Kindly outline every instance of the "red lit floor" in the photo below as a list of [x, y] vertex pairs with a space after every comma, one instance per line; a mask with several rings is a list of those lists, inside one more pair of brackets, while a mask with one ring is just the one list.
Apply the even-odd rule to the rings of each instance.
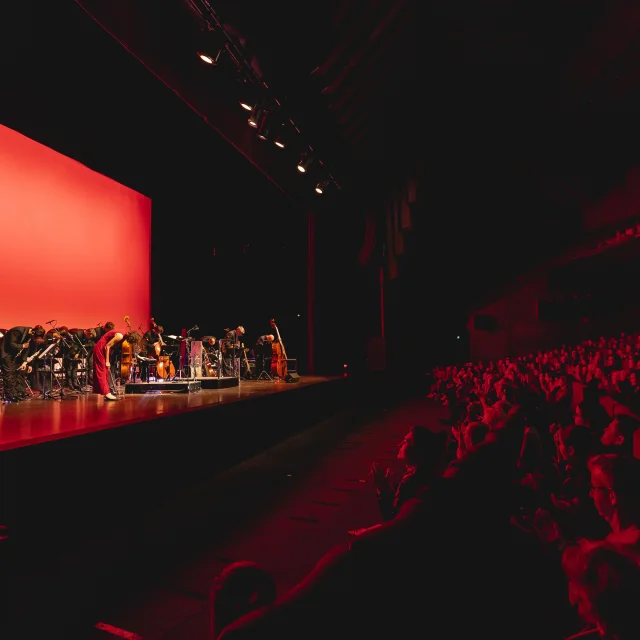
[[[368, 419], [361, 414], [347, 413], [324, 422], [232, 470], [220, 481], [232, 486], [250, 475], [255, 483], [278, 472], [292, 483], [275, 508], [254, 520], [250, 529], [236, 531], [232, 541], [214, 545], [144, 595], [128, 596], [124, 593], [127, 605], [113, 611], [105, 611], [103, 621], [120, 629], [138, 634], [146, 640], [207, 640], [207, 595], [212, 578], [228, 563], [235, 560], [254, 560], [273, 573], [280, 594], [299, 581], [327, 550], [348, 540], [347, 530], [374, 524], [379, 521], [378, 510], [368, 472], [373, 459], [389, 465], [394, 463], [398, 444], [412, 424], [421, 423], [438, 428], [443, 411], [427, 401], [413, 401]], [[332, 443], [328, 431], [340, 432], [340, 420], [359, 424], [346, 438], [337, 436]], [[320, 445], [327, 448], [313, 469], [305, 468], [305, 456]], [[94, 630], [90, 640], [114, 638], [105, 632]]]

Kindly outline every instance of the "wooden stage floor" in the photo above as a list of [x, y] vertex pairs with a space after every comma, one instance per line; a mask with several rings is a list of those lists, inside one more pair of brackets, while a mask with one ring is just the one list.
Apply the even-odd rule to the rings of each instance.
[[265, 381], [255, 382], [242, 381], [238, 387], [215, 390], [203, 390], [197, 393], [184, 393], [153, 395], [127, 395], [116, 402], [105, 401], [102, 396], [95, 394], [83, 394], [74, 399], [56, 400], [42, 400], [37, 398], [17, 404], [0, 404], [0, 451], [4, 451], [103, 430], [162, 417], [209, 408], [213, 406], [242, 401], [254, 397], [294, 391], [299, 388], [331, 381], [336, 377], [304, 376], [295, 384]]

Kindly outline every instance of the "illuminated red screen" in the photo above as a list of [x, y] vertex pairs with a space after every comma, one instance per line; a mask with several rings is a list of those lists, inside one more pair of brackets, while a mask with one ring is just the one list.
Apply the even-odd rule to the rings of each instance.
[[0, 124], [0, 234], [2, 238], [0, 260], [2, 290], [0, 296], [0, 327], [44, 325], [48, 320], [56, 320], [58, 325], [86, 328], [113, 320], [118, 328], [124, 328], [123, 317], [129, 314], [133, 325], [146, 324], [150, 315], [150, 259], [151, 203], [150, 199]]

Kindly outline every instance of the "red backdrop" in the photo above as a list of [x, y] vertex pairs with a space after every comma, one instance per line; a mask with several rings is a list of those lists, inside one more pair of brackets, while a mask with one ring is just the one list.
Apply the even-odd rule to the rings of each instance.
[[151, 203], [150, 199], [0, 124], [0, 327], [43, 324], [55, 318], [58, 324], [86, 328], [111, 320], [124, 329], [123, 317], [130, 314], [132, 325], [147, 324], [150, 313], [150, 259]]

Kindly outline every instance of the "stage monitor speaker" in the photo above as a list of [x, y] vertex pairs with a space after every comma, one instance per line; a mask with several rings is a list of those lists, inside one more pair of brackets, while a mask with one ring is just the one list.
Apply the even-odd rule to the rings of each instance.
[[296, 371], [289, 371], [285, 377], [284, 380], [288, 383], [295, 383], [300, 381], [300, 377]]

